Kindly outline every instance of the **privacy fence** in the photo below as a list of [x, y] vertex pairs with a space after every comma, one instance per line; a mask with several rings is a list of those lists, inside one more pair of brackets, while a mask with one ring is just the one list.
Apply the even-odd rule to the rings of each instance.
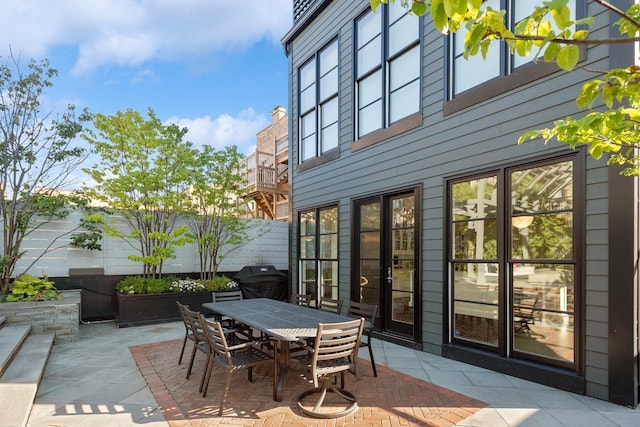
[[[37, 259], [56, 237], [75, 229], [82, 215], [77, 212], [62, 220], [43, 222], [23, 241], [22, 250], [26, 252], [18, 264], [15, 274], [20, 275], [33, 263], [28, 273], [38, 277], [45, 273], [51, 277], [67, 277], [79, 271], [100, 271], [105, 275], [133, 275], [142, 273], [142, 264], [130, 261], [127, 257], [137, 252], [128, 243], [120, 239], [104, 236], [101, 242], [102, 250], [97, 251], [71, 247], [69, 244], [71, 235], [67, 235], [59, 239], [53, 246], [58, 248]], [[236, 272], [248, 265], [272, 265], [281, 270], [288, 270], [288, 223], [262, 220], [251, 220], [256, 226], [247, 242], [230, 252], [220, 265], [219, 272]], [[176, 249], [176, 258], [166, 260], [163, 267], [163, 274], [186, 273], [199, 273], [199, 259], [196, 244], [188, 244]]]

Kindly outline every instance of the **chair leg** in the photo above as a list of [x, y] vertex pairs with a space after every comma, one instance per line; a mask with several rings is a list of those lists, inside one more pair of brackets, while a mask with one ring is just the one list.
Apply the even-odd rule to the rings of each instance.
[[209, 368], [212, 362], [212, 353], [209, 353], [207, 356], [206, 364], [202, 374], [202, 377], [199, 392], [203, 393], [203, 397], [206, 397], [206, 389], [208, 386], [208, 380], [205, 387], [205, 380], [208, 379], [208, 375]]
[[[358, 409], [358, 405], [357, 400], [353, 394], [341, 388], [337, 388], [329, 378], [325, 378], [320, 387], [308, 390], [299, 395], [297, 399], [298, 408], [305, 414], [317, 418], [336, 418], [347, 415]], [[348, 402], [348, 406], [343, 409], [333, 412], [322, 411], [322, 405], [328, 391], [330, 391]], [[303, 403], [303, 399], [314, 394], [319, 394], [319, 397], [313, 407], [314, 408], [310, 408]]]
[[221, 397], [219, 411], [219, 416], [222, 416], [223, 412], [224, 404], [225, 403], [228, 392], [230, 386], [232, 374], [232, 370], [229, 370], [226, 377], [224, 389]]
[[214, 358], [215, 354], [211, 355], [210, 353], [209, 357], [205, 372], [204, 387], [202, 391], [202, 396], [205, 397], [208, 389], [208, 387], [213, 369], [213, 365], [215, 364]]
[[185, 337], [182, 346], [181, 350], [178, 364], [180, 365], [182, 361], [183, 356], [188, 338], [187, 334], [185, 334]]
[[369, 351], [371, 364], [373, 369], [374, 377], [377, 377], [377, 371], [373, 353], [371, 339], [372, 339], [370, 334], [368, 334], [367, 337], [367, 346]]
[[197, 347], [195, 343], [194, 344], [193, 349], [189, 366], [186, 376], [186, 380], [187, 378], [188, 380], [191, 373], [195, 357], [197, 349]]

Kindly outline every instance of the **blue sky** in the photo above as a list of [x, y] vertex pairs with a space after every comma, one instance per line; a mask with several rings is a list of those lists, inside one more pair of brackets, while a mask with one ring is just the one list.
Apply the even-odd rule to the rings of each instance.
[[110, 114], [130, 108], [146, 115], [147, 108], [152, 107], [160, 119], [189, 128], [187, 139], [198, 145], [207, 144], [219, 147], [235, 145], [245, 154], [254, 149], [256, 134], [271, 122], [271, 109], [278, 105], [287, 106], [287, 62], [280, 40], [292, 25], [292, 0], [258, 0], [254, 1], [222, 0], [2, 0], [0, 18], [0, 60], [6, 64], [10, 49], [21, 56], [21, 65], [26, 67], [29, 60], [47, 58], [59, 74], [46, 94], [51, 110], [63, 110], [69, 102], [96, 113]]

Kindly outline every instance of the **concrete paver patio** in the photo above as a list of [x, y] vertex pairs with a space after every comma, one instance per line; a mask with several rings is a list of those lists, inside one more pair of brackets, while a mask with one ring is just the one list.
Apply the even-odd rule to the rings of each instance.
[[[181, 322], [119, 329], [112, 323], [80, 325], [80, 341], [54, 345], [28, 424], [32, 427], [57, 426], [138, 426], [163, 427], [169, 425], [135, 361], [129, 347], [183, 338], [184, 330]], [[632, 409], [608, 403], [600, 400], [565, 392], [426, 353], [413, 350], [373, 339], [373, 347], [377, 364], [484, 402], [488, 405], [466, 418], [455, 422], [457, 426], [487, 426], [496, 427], [519, 426], [640, 426], [640, 408]], [[198, 389], [199, 374], [197, 370], [188, 386]], [[247, 425], [240, 420], [234, 424], [227, 419], [227, 425]], [[170, 355], [177, 365], [177, 351]], [[246, 379], [245, 373], [237, 373], [239, 377]], [[285, 425], [284, 422], [263, 425]], [[347, 388], [352, 379], [347, 377]]]

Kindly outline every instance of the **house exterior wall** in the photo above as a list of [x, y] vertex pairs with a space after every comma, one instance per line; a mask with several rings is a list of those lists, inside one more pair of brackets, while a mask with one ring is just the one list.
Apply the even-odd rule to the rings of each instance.
[[[581, 113], [574, 101], [582, 84], [594, 77], [581, 69], [568, 73], [560, 71], [502, 93], [490, 99], [448, 114], [444, 113], [446, 77], [445, 37], [435, 30], [428, 15], [423, 21], [422, 56], [422, 125], [360, 149], [354, 149], [354, 19], [366, 10], [369, 2], [333, 1], [317, 0], [312, 23], [304, 27], [298, 22], [284, 40], [289, 59], [290, 164], [292, 209], [291, 256], [290, 276], [294, 287], [299, 280], [296, 213], [319, 206], [337, 204], [339, 216], [339, 267], [340, 297], [348, 301], [351, 295], [353, 218], [353, 200], [401, 189], [418, 188], [420, 193], [420, 292], [422, 310], [419, 345], [425, 351], [436, 354], [445, 352], [444, 322], [445, 318], [446, 252], [445, 241], [446, 179], [503, 166], [570, 153], [566, 147], [557, 143], [545, 144], [539, 141], [517, 145], [518, 137], [526, 130], [550, 126], [554, 120]], [[582, 352], [578, 356], [583, 385], [582, 393], [607, 400], [611, 399], [614, 374], [611, 370], [610, 323], [614, 307], [610, 307], [610, 259], [612, 251], [625, 248], [611, 246], [610, 224], [616, 221], [610, 208], [617, 201], [610, 199], [611, 173], [604, 160], [594, 161], [581, 149], [577, 154], [584, 167], [584, 186], [579, 191], [584, 193], [583, 227], [579, 232], [583, 237], [582, 257], [584, 268], [580, 315], [583, 320]], [[336, 36], [339, 44], [339, 150], [337, 158], [311, 167], [298, 165], [298, 88], [297, 70], [316, 52]], [[611, 68], [609, 46], [598, 46], [585, 49], [583, 66], [594, 69]], [[592, 32], [593, 38], [608, 38], [610, 29], [609, 15], [590, 2], [586, 13], [597, 17]], [[633, 50], [623, 46], [615, 46], [619, 54], [627, 66], [633, 59]], [[637, 302], [627, 309], [627, 319], [637, 319]], [[637, 289], [637, 278], [627, 275], [626, 289]], [[637, 221], [626, 219], [634, 238], [638, 235]], [[615, 197], [637, 199], [637, 191], [629, 191]], [[637, 391], [637, 371], [632, 383]], [[627, 329], [635, 330], [634, 324], [626, 324]], [[633, 266], [626, 263], [623, 268], [631, 270]]]

